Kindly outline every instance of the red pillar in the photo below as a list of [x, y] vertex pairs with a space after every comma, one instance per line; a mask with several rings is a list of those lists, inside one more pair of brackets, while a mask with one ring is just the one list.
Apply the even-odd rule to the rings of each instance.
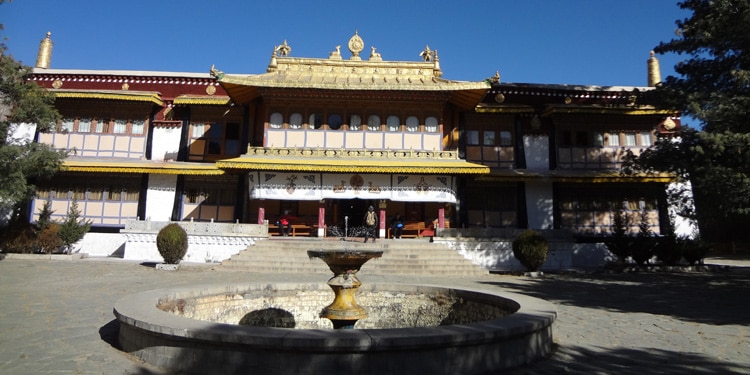
[[445, 213], [445, 209], [446, 208], [442, 207], [438, 210], [438, 228], [444, 228], [445, 226], [445, 219], [444, 217]]
[[387, 221], [386, 214], [386, 210], [382, 207], [379, 211], [379, 238], [385, 238], [386, 236], [386, 219]]
[[261, 202], [261, 205], [259, 205], [258, 212], [258, 224], [264, 224], [265, 218], [265, 210]]
[[320, 237], [325, 237], [326, 233], [325, 222], [325, 203], [324, 201], [320, 201], [318, 211], [318, 221], [317, 236]]

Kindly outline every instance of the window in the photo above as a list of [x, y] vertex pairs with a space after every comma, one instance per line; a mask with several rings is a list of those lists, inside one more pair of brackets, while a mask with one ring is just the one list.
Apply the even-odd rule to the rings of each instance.
[[583, 131], [577, 131], [576, 134], [575, 145], [581, 147], [585, 147], [589, 145], [587, 132]]
[[408, 116], [405, 123], [407, 132], [417, 132], [419, 129], [419, 120], [417, 117], [413, 116]]
[[230, 155], [235, 155], [240, 154], [240, 123], [226, 123], [226, 132], [225, 137], [226, 141], [225, 146], [225, 154]]
[[282, 128], [283, 122], [283, 116], [280, 112], [276, 112], [271, 114], [269, 122], [269, 127], [273, 129], [278, 129]]
[[651, 146], [652, 144], [652, 140], [651, 133], [649, 132], [641, 132], [640, 137], [641, 135], [641, 145], [645, 147]]
[[503, 146], [512, 146], [513, 144], [512, 133], [509, 131], [500, 131], [500, 145]]
[[303, 118], [301, 114], [299, 113], [293, 113], [290, 117], [289, 123], [289, 127], [292, 129], [301, 129], [302, 127]]
[[604, 145], [604, 135], [600, 132], [594, 132], [593, 135], [593, 145], [597, 147], [600, 147]]
[[127, 122], [124, 120], [120, 119], [116, 119], [114, 122], [113, 133], [118, 134], [122, 134], [127, 133]]
[[609, 147], [610, 146], [620, 146], [620, 142], [619, 133], [609, 133], [607, 139]]
[[477, 130], [467, 130], [466, 133], [466, 141], [467, 145], [479, 145], [479, 131]]
[[361, 128], [362, 120], [360, 116], [358, 115], [352, 115], [350, 118], [349, 129], [352, 130], [360, 130]]
[[626, 146], [636, 146], [636, 134], [634, 133], [626, 133], [625, 136]]
[[223, 134], [223, 124], [211, 124], [208, 131], [208, 154], [216, 155], [221, 154], [221, 142]]
[[561, 135], [561, 139], [560, 144], [564, 146], [571, 146], [572, 144], [572, 133], [569, 131], [563, 131]]
[[392, 115], [388, 117], [386, 121], [388, 130], [389, 131], [393, 132], [401, 130], [400, 129], [400, 120], [398, 116]]
[[106, 133], [109, 131], [108, 126], [108, 120], [102, 119], [97, 119], [96, 122], [95, 132], [98, 133]]
[[380, 120], [379, 116], [375, 115], [370, 115], [368, 118], [367, 126], [368, 124], [368, 130], [380, 130], [381, 121]]
[[314, 113], [309, 116], [309, 120], [308, 125], [314, 128], [314, 129], [318, 129], [322, 126], [323, 122], [322, 115], [318, 113]]
[[341, 129], [340, 128], [343, 123], [343, 121], [341, 115], [337, 114], [330, 114], [328, 118], [328, 124], [329, 128], [333, 130], [336, 130]]
[[142, 135], [144, 132], [144, 128], [145, 124], [143, 120], [133, 120], [131, 126], [131, 134], [136, 135]]
[[428, 132], [437, 132], [438, 130], [438, 121], [436, 117], [430, 116], [425, 119], [425, 130]]
[[61, 133], [62, 132], [73, 132], [74, 126], [74, 119], [70, 118], [67, 118], [62, 120], [60, 128]]
[[484, 130], [486, 131], [483, 131], [483, 145], [486, 146], [494, 146], [495, 144], [495, 131], [488, 130]]
[[[91, 131], [91, 119], [89, 118], [80, 118], [78, 124], [78, 132], [82, 132], [87, 133]], [[72, 123], [72, 118], [71, 121]]]

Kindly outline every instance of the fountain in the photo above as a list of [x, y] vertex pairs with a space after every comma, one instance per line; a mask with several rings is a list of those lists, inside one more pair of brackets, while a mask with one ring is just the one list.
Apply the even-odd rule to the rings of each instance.
[[[188, 374], [262, 373], [316, 374], [334, 371], [361, 374], [460, 373], [464, 374], [489, 373], [535, 361], [550, 354], [552, 349], [552, 324], [556, 316], [555, 307], [548, 302], [528, 296], [500, 291], [495, 287], [485, 290], [409, 284], [361, 283], [355, 275], [369, 259], [380, 257], [384, 253], [353, 244], [349, 250], [309, 250], [308, 257], [322, 259], [334, 274], [328, 283], [316, 282], [197, 285], [183, 288], [151, 290], [124, 297], [115, 304], [114, 313], [120, 325], [119, 344], [123, 350], [149, 364], [174, 372]], [[330, 288], [335, 292], [334, 302], [330, 303]]]
[[369, 259], [382, 257], [383, 251], [361, 250], [346, 250], [311, 250], [307, 251], [309, 258], [321, 258], [335, 275], [328, 282], [335, 295], [333, 303], [324, 308], [320, 316], [328, 319], [333, 323], [334, 329], [353, 329], [356, 322], [369, 316], [365, 309], [356, 303], [354, 296], [361, 283], [356, 274]]

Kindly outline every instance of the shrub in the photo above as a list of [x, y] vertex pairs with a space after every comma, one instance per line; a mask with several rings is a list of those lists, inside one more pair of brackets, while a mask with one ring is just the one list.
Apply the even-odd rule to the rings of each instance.
[[27, 222], [19, 221], [14, 221], [8, 226], [4, 228], [0, 240], [0, 250], [7, 253], [32, 253], [36, 251], [37, 247], [36, 234], [33, 225]]
[[187, 232], [182, 227], [175, 223], [171, 223], [160, 230], [157, 236], [156, 241], [157, 248], [165, 263], [170, 264], [178, 264], [186, 254], [188, 247], [188, 243]]
[[662, 264], [667, 265], [677, 265], [682, 257], [681, 251], [677, 245], [677, 239], [673, 236], [666, 236], [661, 238], [660, 238], [656, 246], [655, 252], [657, 257]]
[[628, 235], [629, 219], [627, 215], [622, 209], [613, 214], [612, 236], [604, 242], [609, 251], [618, 258], [619, 262], [624, 263], [626, 259], [630, 256], [633, 247], [634, 239]]
[[677, 246], [685, 260], [689, 265], [693, 265], [705, 258], [710, 249], [710, 246], [699, 238], [694, 239], [681, 237], [677, 239]]
[[535, 231], [531, 230], [525, 230], [512, 242], [513, 254], [526, 269], [531, 272], [538, 271], [542, 266], [546, 260], [549, 250], [549, 243], [542, 235]]
[[57, 223], [49, 222], [37, 235], [37, 244], [40, 251], [49, 254], [58, 252], [63, 246], [63, 242], [59, 235], [59, 226]]
[[58, 234], [63, 243], [64, 250], [66, 253], [70, 253], [73, 245], [84, 237], [91, 227], [91, 223], [80, 220], [81, 213], [79, 212], [77, 201], [73, 200], [69, 208], [66, 218], [60, 226]]

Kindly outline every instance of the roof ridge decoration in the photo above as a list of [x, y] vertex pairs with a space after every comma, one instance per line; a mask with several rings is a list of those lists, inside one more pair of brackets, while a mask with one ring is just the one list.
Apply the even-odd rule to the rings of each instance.
[[[389, 67], [399, 65], [404, 67], [412, 65], [421, 65], [420, 73], [431, 70], [431, 75], [435, 77], [441, 77], [443, 74], [440, 67], [437, 50], [433, 50], [428, 46], [418, 55], [422, 58], [423, 62], [408, 61], [384, 61], [381, 55], [374, 46], [370, 46], [371, 52], [367, 60], [362, 60], [361, 53], [365, 48], [365, 42], [355, 29], [354, 35], [348, 40], [347, 47], [352, 56], [347, 60], [343, 60], [341, 52], [341, 45], [337, 45], [334, 50], [330, 52], [327, 60], [332, 61], [341, 61], [335, 66], [357, 66], [353, 64], [359, 63], [363, 66], [367, 66], [369, 62], [375, 63], [384, 68], [386, 64]], [[300, 70], [299, 65], [316, 64], [325, 64], [325, 59], [315, 58], [295, 58], [290, 56], [292, 48], [285, 39], [282, 44], [274, 47], [272, 53], [271, 59], [266, 71], [269, 73], [290, 71]], [[222, 79], [217, 75], [223, 73], [218, 71], [212, 66], [211, 72], [213, 76]], [[355, 67], [351, 72], [356, 73]], [[336, 70], [331, 68], [330, 73]]]

